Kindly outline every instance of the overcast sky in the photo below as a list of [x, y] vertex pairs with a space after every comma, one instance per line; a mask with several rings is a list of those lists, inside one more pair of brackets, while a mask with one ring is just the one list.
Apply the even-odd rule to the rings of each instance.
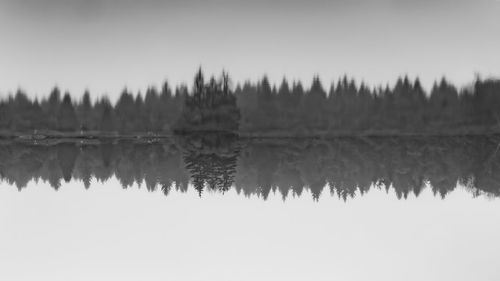
[[476, 74], [500, 76], [500, 0], [352, 0], [311, 0], [307, 1], [263, 0], [252, 1], [206, 0], [177, 0], [169, 1], [147, 0], [0, 0], [0, 94], [4, 95], [20, 86], [32, 95], [44, 95], [56, 84], [79, 97], [86, 87], [96, 96], [106, 92], [114, 99], [125, 85], [135, 90], [151, 85], [159, 85], [166, 79], [175, 84], [182, 82], [191, 83], [195, 71], [201, 65], [209, 73], [219, 73], [223, 68], [229, 71], [234, 81], [255, 80], [266, 74], [274, 81], [280, 81], [284, 75], [292, 79], [302, 79], [307, 85], [314, 74], [319, 74], [326, 86], [345, 73], [370, 84], [393, 83], [399, 74], [407, 74], [411, 77], [420, 76], [425, 86], [444, 75], [457, 84], [462, 85], [472, 81]]

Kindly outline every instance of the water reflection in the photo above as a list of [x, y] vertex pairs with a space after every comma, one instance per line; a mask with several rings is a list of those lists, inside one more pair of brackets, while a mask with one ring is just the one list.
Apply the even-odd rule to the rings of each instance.
[[490, 137], [363, 138], [313, 139], [240, 139], [231, 135], [198, 135], [194, 136], [178, 136], [167, 139], [141, 139], [62, 141], [4, 141], [0, 146], [0, 178], [22, 190], [31, 179], [47, 181], [56, 190], [60, 188], [62, 181], [81, 180], [88, 189], [93, 177], [103, 182], [115, 175], [125, 189], [136, 183], [144, 183], [148, 190], [153, 191], [159, 188], [166, 195], [173, 189], [180, 192], [187, 191], [188, 183], [192, 184], [201, 197], [206, 189], [224, 192], [233, 187], [239, 194], [247, 196], [255, 195], [266, 200], [271, 192], [278, 192], [284, 200], [289, 196], [300, 196], [307, 188], [315, 200], [325, 193], [330, 193], [344, 200], [365, 194], [370, 188], [383, 188], [394, 191], [398, 198], [406, 198], [411, 192], [417, 196], [428, 185], [434, 194], [443, 198], [461, 184], [476, 196], [483, 195], [495, 197], [500, 195], [500, 138]]

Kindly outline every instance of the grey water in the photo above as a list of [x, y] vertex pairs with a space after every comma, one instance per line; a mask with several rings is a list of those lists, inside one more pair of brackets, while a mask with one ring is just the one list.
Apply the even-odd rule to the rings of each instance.
[[500, 258], [500, 162], [499, 139], [495, 137], [442, 137], [302, 139], [241, 139], [230, 136], [182, 137], [162, 139], [3, 141], [0, 146], [0, 280], [288, 280], [500, 280], [497, 263]]

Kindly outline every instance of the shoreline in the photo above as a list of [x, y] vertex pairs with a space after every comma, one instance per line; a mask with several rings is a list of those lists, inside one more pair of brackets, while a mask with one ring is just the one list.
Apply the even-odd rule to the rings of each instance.
[[94, 132], [90, 133], [67, 133], [55, 132], [48, 134], [8, 133], [0, 133], [0, 141], [27, 142], [37, 143], [50, 142], [75, 142], [90, 143], [106, 141], [137, 141], [149, 143], [175, 138], [217, 135], [231, 135], [237, 139], [242, 140], [267, 140], [278, 139], [283, 140], [320, 139], [324, 140], [339, 139], [390, 138], [456, 138], [479, 137], [500, 137], [500, 131], [447, 132], [435, 133], [437, 132], [421, 133], [389, 132], [378, 131], [374, 132], [346, 133], [348, 132], [328, 133], [296, 134], [285, 132], [266, 132], [250, 133], [246, 132], [238, 133], [209, 131], [201, 132], [199, 131], [180, 134], [172, 133], [155, 134], [151, 133], [123, 134], [106, 134]]

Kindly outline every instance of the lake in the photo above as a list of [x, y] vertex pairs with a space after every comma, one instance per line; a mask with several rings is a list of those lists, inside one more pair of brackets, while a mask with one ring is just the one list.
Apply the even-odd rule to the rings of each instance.
[[300, 139], [243, 139], [232, 136], [206, 135], [155, 139], [3, 140], [0, 146], [0, 280], [167, 280], [500, 280], [497, 263], [500, 258], [500, 147], [500, 137], [440, 137]]

